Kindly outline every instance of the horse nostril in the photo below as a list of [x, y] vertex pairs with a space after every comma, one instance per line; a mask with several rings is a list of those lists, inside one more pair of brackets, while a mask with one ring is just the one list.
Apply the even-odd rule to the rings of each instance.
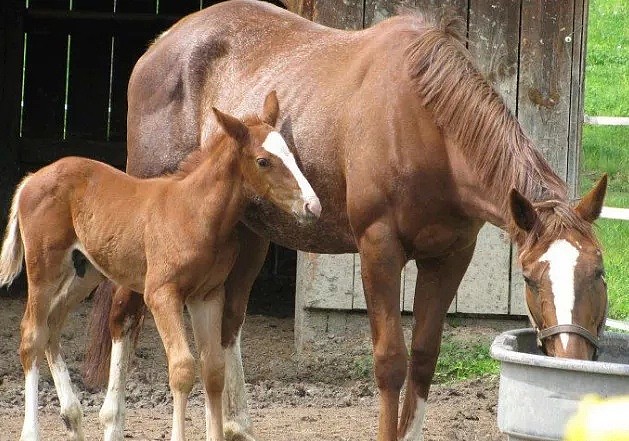
[[322, 210], [321, 205], [318, 199], [319, 198], [314, 198], [309, 200], [304, 204], [304, 208], [306, 212], [307, 213], [311, 213], [315, 218], [319, 218]]

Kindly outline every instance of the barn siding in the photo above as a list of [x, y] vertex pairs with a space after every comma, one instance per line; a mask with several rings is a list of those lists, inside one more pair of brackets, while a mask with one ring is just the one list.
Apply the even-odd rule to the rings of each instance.
[[[442, 5], [452, 8], [466, 20], [470, 50], [485, 75], [502, 95], [510, 109], [517, 115], [524, 128], [559, 175], [566, 179], [573, 195], [577, 189], [582, 110], [583, 70], [587, 0], [577, 0], [562, 2], [546, 2], [539, 0], [502, 0], [498, 1], [464, 0], [366, 0], [363, 8], [361, 3], [323, 0], [315, 0], [307, 2], [297, 2], [298, 8], [314, 11], [308, 17], [332, 27], [355, 29], [370, 26], [396, 13], [400, 7], [421, 10], [429, 14], [438, 14]], [[515, 250], [509, 244], [504, 232], [488, 224], [481, 230], [475, 254], [449, 312], [524, 315], [523, 281], [515, 262]], [[298, 288], [306, 291], [298, 293], [297, 314], [304, 315], [299, 309], [350, 310], [364, 310], [365, 304], [360, 276], [360, 260], [358, 255], [345, 255], [339, 258], [309, 254], [306, 260], [300, 254], [298, 261]], [[412, 311], [416, 269], [414, 263], [408, 263], [401, 275], [400, 308], [405, 311]], [[335, 275], [335, 286], [343, 286], [341, 298], [337, 289], [330, 290], [328, 270]], [[347, 289], [353, 289], [349, 303]], [[343, 275], [349, 280], [344, 283], [339, 279]], [[317, 272], [310, 270], [315, 265]]]

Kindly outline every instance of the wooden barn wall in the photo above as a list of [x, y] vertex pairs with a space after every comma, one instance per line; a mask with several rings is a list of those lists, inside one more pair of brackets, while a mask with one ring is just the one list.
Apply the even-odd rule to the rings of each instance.
[[[368, 27], [404, 9], [421, 11], [429, 15], [439, 16], [444, 6], [455, 10], [466, 22], [469, 48], [481, 70], [503, 96], [510, 109], [516, 114], [524, 128], [559, 175], [567, 180], [573, 195], [577, 188], [582, 116], [583, 68], [587, 6], [587, 0], [570, 0], [559, 2], [549, 2], [541, 0], [364, 0], [297, 0], [289, 6], [311, 20], [330, 26], [347, 29], [359, 29]], [[505, 233], [488, 224], [481, 231], [475, 255], [450, 310], [459, 313], [525, 315], [522, 278], [515, 264], [515, 251], [508, 243]], [[365, 309], [358, 255], [328, 256], [298, 253], [298, 308], [341, 310]], [[415, 263], [411, 263], [403, 270], [400, 306], [403, 311], [412, 311], [416, 272]]]

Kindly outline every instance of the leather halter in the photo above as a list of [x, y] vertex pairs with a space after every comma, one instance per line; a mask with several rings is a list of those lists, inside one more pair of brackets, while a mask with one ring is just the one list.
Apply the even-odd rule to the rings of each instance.
[[542, 330], [537, 329], [537, 335], [539, 340], [542, 341], [547, 338], [561, 333], [570, 333], [579, 335], [587, 340], [594, 348], [596, 352], [599, 348], [598, 341], [598, 337], [593, 334], [584, 327], [577, 324], [561, 324], [546, 328]]

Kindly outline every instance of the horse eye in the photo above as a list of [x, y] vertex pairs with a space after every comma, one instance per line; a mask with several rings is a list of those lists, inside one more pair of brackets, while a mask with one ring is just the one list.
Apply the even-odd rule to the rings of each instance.
[[270, 166], [271, 165], [270, 160], [269, 160], [266, 158], [257, 158], [257, 162], [258, 166], [262, 168], [266, 168]]

